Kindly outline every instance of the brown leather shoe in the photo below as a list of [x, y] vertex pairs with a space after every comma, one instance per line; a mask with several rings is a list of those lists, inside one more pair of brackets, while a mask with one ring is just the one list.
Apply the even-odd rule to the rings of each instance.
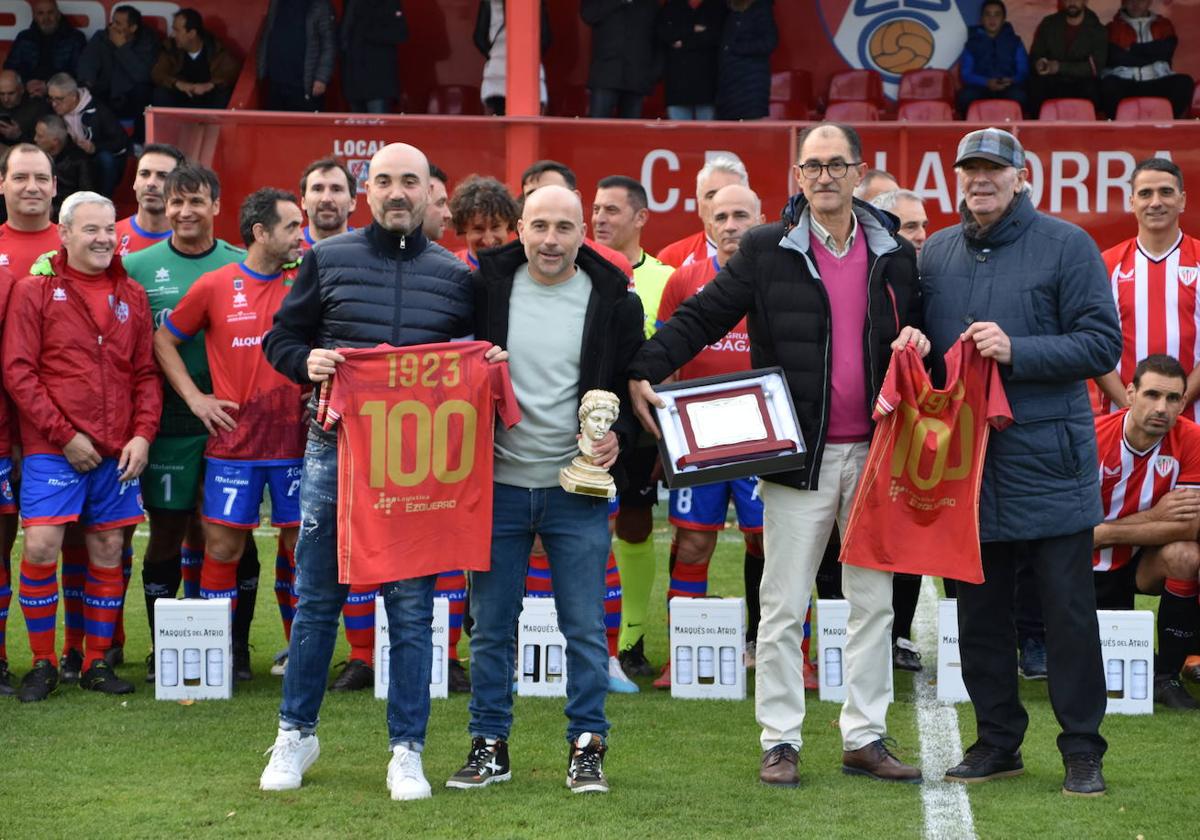
[[763, 752], [760, 769], [760, 781], [768, 785], [784, 787], [797, 787], [799, 783], [797, 767], [798, 761], [798, 750], [790, 744], [785, 743]]
[[922, 783], [922, 774], [919, 768], [903, 763], [890, 752], [883, 738], [857, 750], [843, 752], [843, 773], [851, 775], [863, 775], [877, 780], [917, 784]]

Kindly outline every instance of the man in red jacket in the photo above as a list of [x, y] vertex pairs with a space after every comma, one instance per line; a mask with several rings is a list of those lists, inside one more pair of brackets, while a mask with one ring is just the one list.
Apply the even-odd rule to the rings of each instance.
[[161, 382], [152, 351], [152, 324], [146, 292], [127, 277], [119, 260], [115, 260], [115, 211], [110, 200], [92, 192], [79, 192], [65, 200], [60, 215], [61, 252], [35, 263], [29, 276], [17, 282], [11, 296], [2, 356], [4, 381], [17, 408], [25, 454], [20, 504], [25, 537], [18, 598], [27, 624], [34, 664], [22, 681], [18, 696], [23, 703], [45, 699], [58, 685], [59, 675], [54, 661], [57, 600], [56, 564], [67, 523], [79, 522], [85, 531], [88, 563], [84, 595], [86, 630], [83, 669], [79, 682], [83, 688], [109, 694], [131, 693], [134, 686], [118, 677], [104, 659], [124, 597], [121, 566], [122, 528], [144, 519], [138, 479], [147, 462], [149, 446], [156, 433], [162, 398]]

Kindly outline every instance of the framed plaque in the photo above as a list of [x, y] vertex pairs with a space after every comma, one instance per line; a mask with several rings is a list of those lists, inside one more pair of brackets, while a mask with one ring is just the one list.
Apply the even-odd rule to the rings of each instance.
[[661, 434], [659, 445], [665, 483], [671, 489], [797, 469], [805, 463], [805, 448], [782, 369], [775, 367], [689, 380], [654, 387], [667, 406], [655, 410], [655, 418]]

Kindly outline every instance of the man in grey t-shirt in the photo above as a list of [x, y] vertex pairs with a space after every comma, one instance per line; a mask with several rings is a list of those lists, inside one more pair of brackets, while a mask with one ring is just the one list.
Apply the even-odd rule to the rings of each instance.
[[522, 420], [510, 430], [497, 430], [495, 442], [493, 529], [490, 572], [471, 574], [472, 743], [465, 765], [447, 781], [448, 788], [471, 789], [512, 778], [506, 741], [511, 727], [515, 629], [521, 609], [528, 559], [535, 535], [539, 535], [548, 554], [559, 626], [567, 641], [564, 663], [563, 651], [548, 651], [548, 669], [566, 674], [569, 757], [567, 785], [573, 792], [606, 792], [609, 785], [602, 768], [608, 724], [603, 707], [608, 689], [608, 659], [604, 622], [605, 568], [608, 555], [607, 499], [568, 493], [559, 486], [559, 472], [577, 453], [579, 399], [587, 390], [605, 389], [621, 396], [621, 411], [612, 430], [592, 446], [598, 465], [612, 468], [619, 488], [623, 475], [617, 456], [637, 435], [624, 372], [642, 342], [642, 307], [623, 273], [583, 244], [584, 227], [579, 196], [561, 186], [546, 186], [528, 196], [518, 228], [521, 241], [481, 254], [476, 281], [477, 339], [504, 340]]

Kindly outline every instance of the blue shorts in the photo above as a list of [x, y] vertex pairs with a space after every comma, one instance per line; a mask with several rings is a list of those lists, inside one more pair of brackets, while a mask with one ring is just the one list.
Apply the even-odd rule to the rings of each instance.
[[299, 488], [303, 459], [267, 461], [240, 461], [206, 458], [202, 515], [204, 520], [229, 527], [243, 529], [252, 529], [260, 525], [260, 508], [265, 487], [269, 487], [272, 509], [271, 524], [276, 527], [298, 527], [300, 522]]
[[734, 503], [739, 527], [743, 532], [761, 532], [763, 528], [763, 503], [758, 495], [758, 478], [741, 478], [728, 481], [685, 488], [670, 491], [669, 521], [678, 527], [690, 530], [719, 531], [725, 528], [728, 505], [731, 497]]
[[17, 513], [17, 506], [11, 481], [13, 463], [11, 457], [0, 457], [0, 515]]
[[619, 497], [615, 497], [609, 500], [607, 514], [609, 520], [612, 520], [616, 518], [619, 512]]
[[98, 467], [85, 473], [75, 471], [64, 455], [34, 454], [24, 458], [20, 494], [21, 520], [23, 527], [43, 525], [59, 525], [77, 521], [89, 532], [111, 530], [144, 521], [144, 509], [139, 480], [119, 481], [116, 458], [104, 458]]

